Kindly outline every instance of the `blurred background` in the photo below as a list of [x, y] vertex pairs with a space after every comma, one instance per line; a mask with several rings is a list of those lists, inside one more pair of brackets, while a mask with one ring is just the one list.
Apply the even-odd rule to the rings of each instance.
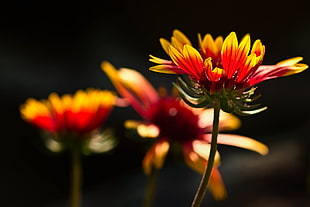
[[[266, 46], [266, 55], [263, 64], [274, 64], [284, 59], [297, 56], [304, 56], [304, 63], [310, 64], [310, 25], [309, 20], [310, 12], [305, 0], [285, 1], [270, 1], [264, 0], [253, 2], [243, 0], [229, 1], [182, 1], [141, 1], [137, 0], [125, 1], [75, 1], [68, 3], [53, 1], [12, 0], [0, 5], [0, 75], [1, 109], [0, 192], [0, 206], [51, 207], [66, 206], [69, 190], [70, 162], [68, 154], [64, 153], [56, 155], [49, 153], [43, 148], [38, 131], [23, 121], [19, 114], [19, 106], [29, 97], [46, 98], [50, 92], [73, 93], [78, 89], [90, 87], [114, 89], [100, 67], [101, 61], [108, 60], [117, 67], [128, 67], [140, 71], [157, 87], [163, 85], [170, 88], [176, 76], [155, 73], [147, 70], [153, 64], [148, 61], [148, 55], [152, 54], [159, 57], [166, 57], [159, 43], [160, 36], [170, 40], [173, 29], [180, 29], [197, 45], [197, 33], [227, 36], [233, 30], [240, 38], [247, 33], [251, 34], [252, 41], [260, 38]], [[310, 101], [309, 90], [310, 72], [306, 71], [300, 74], [260, 83], [257, 93], [264, 95], [258, 100], [269, 109], [251, 117], [241, 117], [242, 127], [236, 133], [252, 137], [265, 143], [270, 147], [270, 154], [264, 157], [251, 152], [230, 147], [218, 147], [222, 154], [222, 164], [221, 169], [228, 192], [227, 200], [217, 203], [208, 195], [205, 201], [205, 206], [252, 207], [303, 207], [309, 205], [309, 165]], [[128, 206], [141, 206], [146, 179], [141, 170], [141, 161], [146, 149], [144, 143], [128, 139], [121, 130], [117, 132], [121, 144], [108, 154], [84, 157], [84, 207], [105, 206], [109, 207]], [[165, 168], [161, 171], [154, 206], [190, 206], [196, 188], [201, 177], [179, 162], [168, 158]], [[140, 118], [130, 109], [115, 108], [106, 125], [120, 127], [125, 119]]]

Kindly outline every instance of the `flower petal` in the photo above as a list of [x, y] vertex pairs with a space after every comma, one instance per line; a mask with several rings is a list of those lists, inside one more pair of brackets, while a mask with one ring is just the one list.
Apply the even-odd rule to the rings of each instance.
[[[254, 151], [262, 155], [264, 155], [268, 154], [269, 148], [264, 144], [251, 138], [239, 135], [231, 134], [219, 134], [218, 137], [217, 143], [220, 144], [230, 145]], [[205, 135], [204, 138], [206, 140], [209, 142], [211, 142], [211, 135]]]
[[160, 132], [159, 128], [155, 125], [154, 124], [144, 125], [146, 124], [142, 124], [137, 127], [137, 131], [141, 137], [157, 138], [159, 136]]
[[210, 58], [215, 59], [219, 57], [221, 51], [223, 40], [223, 39], [221, 36], [217, 37], [215, 41], [214, 40], [210, 34], [206, 34], [202, 40], [200, 34], [198, 34], [199, 46], [201, 51], [204, 55], [204, 58], [212, 57]]
[[[192, 142], [192, 148], [195, 153], [196, 153], [202, 158], [207, 161], [209, 158], [209, 154], [211, 147], [211, 145], [207, 142], [200, 140], [195, 140], [193, 141]], [[215, 157], [214, 165], [217, 166], [221, 165], [220, 164], [220, 155], [218, 151], [217, 150]]]
[[165, 52], [169, 55], [169, 48], [171, 44], [169, 41], [163, 38], [160, 38], [160, 43]]
[[173, 63], [172, 61], [156, 57], [152, 55], [148, 55], [150, 56], [150, 59], [149, 60], [154, 63], [158, 64], [167, 65], [172, 65]]
[[159, 129], [156, 125], [152, 124], [149, 123], [144, 121], [130, 120], [126, 120], [124, 125], [126, 129], [133, 129], [137, 130], [137, 133], [143, 138], [158, 138], [159, 133], [160, 133]]
[[183, 149], [184, 160], [187, 165], [198, 173], [203, 174], [207, 161], [207, 159], [205, 159], [198, 154], [193, 148], [193, 143], [191, 142], [189, 142], [182, 145]]
[[[208, 153], [210, 148], [210, 144], [199, 141], [202, 143], [199, 143], [195, 141], [197, 143], [187, 143], [183, 145], [183, 152], [185, 163], [194, 170], [201, 174], [203, 174], [204, 173], [209, 155], [205, 154]], [[217, 168], [217, 167], [220, 163], [219, 159], [220, 159], [218, 152], [217, 153], [215, 160], [215, 164], [212, 170], [210, 179], [208, 187], [212, 194], [215, 199], [218, 200], [224, 199], [226, 196], [226, 190], [222, 179], [220, 173]]]
[[[220, 131], [227, 130], [233, 130], [237, 129], [241, 126], [241, 122], [239, 118], [233, 115], [234, 114], [227, 113], [221, 110], [220, 112], [219, 123], [219, 129]], [[202, 127], [206, 128], [208, 132], [211, 132], [212, 128], [213, 120], [213, 109], [208, 109], [201, 111], [199, 117], [200, 117], [199, 124]]]
[[113, 65], [106, 61], [104, 61], [101, 65], [103, 71], [108, 75], [115, 87], [122, 96], [128, 100], [137, 111], [139, 113], [143, 116], [148, 106], [157, 101], [159, 97], [156, 91], [148, 81], [138, 72], [134, 70], [123, 68], [118, 71], [115, 69]]
[[250, 36], [251, 35], [247, 34], [242, 39], [238, 47], [235, 65], [234, 67], [237, 69], [240, 68], [238, 67], [244, 63], [247, 56], [250, 50], [251, 43], [250, 42]]
[[119, 71], [119, 76], [121, 80], [125, 87], [128, 87], [128, 89], [132, 89], [136, 94], [143, 102], [145, 104], [151, 104], [155, 102], [159, 99], [157, 92], [153, 87], [150, 82], [148, 82], [147, 78], [146, 80], [142, 74], [135, 70], [125, 68], [121, 68]]
[[265, 47], [262, 43], [261, 40], [257, 39], [253, 44], [251, 51], [251, 54], [255, 54], [258, 58], [260, 56], [262, 60], [265, 53]]
[[308, 68], [308, 65], [302, 63], [298, 63], [304, 58], [300, 57], [294, 57], [296, 58], [291, 58], [280, 62], [275, 65], [262, 65], [258, 67], [258, 69], [254, 72], [249, 81], [249, 85], [252, 86], [263, 81], [283, 76], [287, 76], [302, 72]]
[[226, 198], [227, 196], [227, 194], [225, 186], [221, 175], [217, 167], [213, 167], [210, 178], [208, 185], [208, 187], [215, 200], [222, 200]]
[[27, 99], [25, 104], [21, 105], [20, 108], [21, 114], [24, 119], [29, 120], [34, 118], [39, 115], [42, 116], [50, 116], [50, 111], [46, 104], [43, 103], [32, 98], [28, 98], [30, 99]]
[[175, 64], [187, 74], [198, 80], [200, 77], [200, 75], [203, 71], [203, 61], [201, 56], [197, 50], [192, 47], [188, 45], [185, 45], [182, 53], [175, 48], [171, 46], [170, 49], [170, 53], [169, 53], [172, 60]]
[[226, 72], [227, 78], [230, 80], [236, 71], [236, 64], [238, 49], [238, 42], [237, 37], [235, 32], [231, 32], [225, 39], [223, 43], [221, 54], [222, 58], [222, 62], [223, 68]]
[[297, 63], [303, 60], [303, 58], [301, 57], [294, 57], [296, 58], [291, 58], [280, 62], [276, 64], [277, 66], [286, 67], [286, 73], [283, 74], [283, 76], [287, 76], [302, 72], [308, 68], [308, 65], [300, 63]]
[[186, 73], [175, 64], [171, 61], [170, 61], [163, 59], [150, 55], [150, 57], [149, 61], [153, 62], [154, 63], [159, 64], [161, 65], [156, 65], [149, 68], [149, 70], [156, 72], [171, 74], [182, 74]]
[[[179, 45], [180, 43], [180, 46], [183, 46], [180, 48], [183, 48], [184, 45], [190, 45], [191, 47], [191, 43], [190, 41], [186, 36], [185, 34], [180, 31], [176, 29], [173, 32], [173, 36], [177, 41]], [[175, 44], [174, 46], [176, 46]]]
[[138, 133], [141, 137], [152, 138], [156, 138], [158, 137], [160, 132], [158, 127], [157, 126], [153, 124], [149, 124], [141, 121], [131, 120], [126, 120], [124, 126], [128, 129], [136, 129]]
[[166, 140], [168, 139], [160, 138], [148, 151], [145, 156], [142, 163], [144, 173], [147, 175], [149, 175], [152, 171], [153, 168], [158, 169], [162, 168], [164, 163], [165, 158], [168, 152], [170, 146], [168, 141]]
[[187, 66], [193, 72], [196, 74], [201, 75], [203, 71], [203, 60], [200, 54], [196, 49], [189, 45], [185, 45], [183, 49], [183, 54], [186, 60]]

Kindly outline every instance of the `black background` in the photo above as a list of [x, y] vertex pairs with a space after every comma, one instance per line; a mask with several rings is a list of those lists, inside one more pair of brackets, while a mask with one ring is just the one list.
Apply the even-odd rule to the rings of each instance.
[[[19, 116], [19, 106], [29, 97], [46, 98], [50, 92], [73, 93], [78, 89], [90, 87], [113, 89], [109, 81], [100, 69], [100, 62], [106, 59], [117, 67], [127, 67], [137, 69], [147, 77], [155, 86], [163, 85], [169, 88], [175, 76], [155, 73], [147, 70], [153, 64], [148, 61], [148, 55], [152, 54], [159, 57], [166, 57], [158, 41], [160, 37], [170, 38], [173, 29], [181, 29], [196, 45], [197, 33], [227, 36], [232, 31], [236, 31], [239, 38], [249, 32], [253, 40], [260, 38], [266, 46], [266, 55], [263, 64], [273, 64], [290, 57], [304, 56], [304, 63], [309, 64], [310, 29], [309, 10], [305, 1], [269, 1], [263, 0], [254, 2], [242, 0], [234, 1], [137, 1], [74, 1], [70, 2], [17, 0], [0, 4], [0, 65], [1, 119], [0, 200], [1, 206], [65, 206], [69, 188], [69, 177], [70, 163], [67, 154], [51, 155], [42, 149], [37, 130], [27, 124]], [[260, 114], [248, 117], [241, 117], [243, 125], [236, 133], [253, 137], [268, 144], [271, 150], [270, 155], [264, 157], [245, 151], [233, 148], [223, 147], [222, 166], [223, 175], [229, 192], [229, 199], [216, 205], [210, 197], [205, 200], [214, 206], [268, 206], [306, 206], [309, 188], [307, 181], [309, 174], [309, 100], [309, 88], [310, 72], [306, 71], [300, 74], [269, 81], [260, 84], [257, 92], [263, 95], [258, 102], [268, 106], [268, 110]], [[118, 148], [109, 154], [84, 157], [84, 178], [85, 206], [140, 206], [145, 184], [145, 179], [140, 168], [140, 163], [144, 153], [143, 143], [123, 140]], [[156, 206], [189, 206], [200, 176], [185, 167], [168, 161], [167, 166], [162, 173]], [[119, 109], [114, 110], [106, 125], [121, 126], [124, 119], [139, 118], [131, 109]]]

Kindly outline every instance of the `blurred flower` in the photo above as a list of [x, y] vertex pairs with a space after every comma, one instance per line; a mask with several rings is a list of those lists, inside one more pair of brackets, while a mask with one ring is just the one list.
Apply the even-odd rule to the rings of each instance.
[[171, 42], [161, 37], [160, 42], [165, 52], [170, 56], [171, 60], [166, 60], [150, 55], [150, 61], [159, 65], [151, 67], [150, 70], [163, 73], [182, 74], [186, 74], [190, 76], [190, 81], [178, 80], [178, 88], [185, 101], [189, 104], [196, 107], [204, 107], [210, 104], [216, 99], [221, 101], [221, 108], [227, 112], [233, 112], [244, 115], [256, 113], [265, 109], [251, 110], [256, 107], [246, 104], [252, 101], [251, 96], [254, 94], [255, 88], [245, 91], [249, 88], [263, 81], [283, 76], [299, 73], [308, 68], [306, 64], [298, 63], [304, 58], [298, 57], [288, 59], [280, 62], [275, 65], [261, 65], [265, 52], [265, 47], [260, 40], [256, 40], [251, 47], [250, 34], [245, 35], [239, 44], [236, 35], [233, 31], [224, 39], [220, 36], [214, 40], [210, 34], [206, 34], [203, 38], [198, 34], [199, 46], [198, 50], [193, 47], [190, 41], [183, 33], [178, 30], [174, 30], [171, 38]]
[[[212, 109], [201, 109], [193, 108], [184, 103], [181, 99], [171, 95], [171, 96], [166, 95], [165, 89], [161, 89], [159, 94], [141, 74], [134, 70], [123, 68], [117, 71], [109, 62], [102, 62], [102, 68], [110, 78], [117, 90], [131, 105], [142, 117], [145, 121], [127, 121], [125, 125], [129, 128], [136, 128], [141, 137], [157, 138], [155, 142], [147, 152], [143, 160], [143, 169], [146, 174], [150, 174], [153, 170], [162, 168], [171, 144], [178, 144], [181, 146], [185, 162], [192, 168], [200, 173], [203, 173], [209, 156], [210, 146], [210, 141], [213, 116]], [[264, 144], [244, 136], [225, 134], [220, 134], [218, 143], [233, 145], [256, 151], [261, 154], [266, 154], [269, 150]], [[223, 199], [226, 194], [225, 188], [220, 174], [217, 167], [220, 165], [220, 157], [218, 152], [215, 159], [215, 165], [212, 171], [209, 188], [216, 199]], [[240, 123], [238, 118], [222, 111], [220, 115], [219, 130], [231, 130], [239, 127]]]
[[[53, 151], [59, 151], [62, 149], [61, 144], [73, 139], [77, 141], [81, 141], [88, 142], [90, 149], [96, 149], [92, 151], [98, 151], [98, 144], [102, 143], [103, 135], [98, 131], [108, 116], [114, 105], [116, 99], [114, 95], [111, 91], [94, 89], [88, 89], [84, 91], [79, 89], [74, 95], [65, 94], [61, 97], [55, 93], [50, 94], [47, 100], [36, 100], [32, 98], [27, 99], [25, 103], [20, 106], [21, 117], [28, 122], [43, 130], [46, 139], [46, 144], [49, 149]], [[101, 141], [97, 138], [101, 136]]]
[[73, 95], [66, 94], [61, 97], [55, 93], [51, 93], [47, 100], [36, 100], [32, 98], [27, 99], [25, 103], [20, 106], [20, 111], [22, 118], [26, 121], [42, 130], [46, 147], [53, 152], [59, 152], [68, 147], [71, 154], [71, 178], [70, 207], [80, 207], [82, 202], [82, 165], [81, 154], [100, 153], [108, 151], [116, 146], [116, 142], [109, 129], [107, 129], [101, 132], [100, 128], [110, 113], [117, 100], [115, 95], [111, 91], [88, 88], [87, 90], [79, 90]]

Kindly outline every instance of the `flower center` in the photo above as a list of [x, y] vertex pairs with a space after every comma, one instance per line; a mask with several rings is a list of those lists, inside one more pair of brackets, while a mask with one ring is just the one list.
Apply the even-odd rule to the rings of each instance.
[[190, 110], [184, 106], [180, 104], [179, 100], [172, 98], [162, 98], [148, 110], [148, 118], [151, 122], [159, 127], [161, 135], [166, 137], [170, 139], [171, 141], [184, 142], [199, 138], [204, 132], [203, 128], [199, 127], [198, 120], [199, 122], [199, 117]]

